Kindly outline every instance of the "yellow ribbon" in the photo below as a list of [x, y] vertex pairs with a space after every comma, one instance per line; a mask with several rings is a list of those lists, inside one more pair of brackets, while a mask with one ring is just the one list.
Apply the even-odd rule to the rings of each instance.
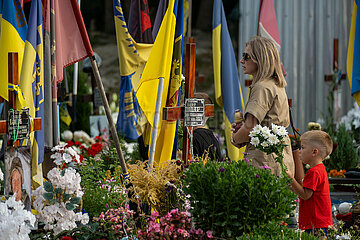
[[8, 89], [15, 92], [17, 95], [17, 97], [21, 106], [21, 108], [25, 107], [26, 105], [26, 103], [22, 93], [21, 88], [18, 87], [20, 86], [10, 83], [8, 85]]

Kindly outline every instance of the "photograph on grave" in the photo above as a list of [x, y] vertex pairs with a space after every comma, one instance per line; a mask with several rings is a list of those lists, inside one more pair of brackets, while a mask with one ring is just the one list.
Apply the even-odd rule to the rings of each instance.
[[25, 204], [25, 209], [30, 210], [31, 208], [31, 160], [30, 149], [27, 147], [21, 147], [19, 148], [9, 148], [5, 153], [5, 188], [4, 188], [6, 196], [12, 195], [16, 193], [16, 200], [20, 200]]
[[92, 115], [94, 116], [90, 116], [90, 134], [92, 138], [102, 135], [105, 131], [109, 132], [108, 121], [105, 115]]

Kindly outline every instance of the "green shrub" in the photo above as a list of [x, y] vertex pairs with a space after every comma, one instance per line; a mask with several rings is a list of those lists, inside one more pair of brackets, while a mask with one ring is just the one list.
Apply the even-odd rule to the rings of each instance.
[[347, 170], [356, 166], [359, 160], [358, 158], [357, 151], [353, 143], [353, 138], [349, 132], [346, 129], [345, 125], [341, 124], [338, 129], [334, 137], [332, 135], [333, 141], [337, 143], [337, 147], [335, 151], [330, 155], [330, 159], [325, 164], [328, 170], [334, 169], [338, 170], [345, 169]]
[[257, 169], [242, 160], [238, 162], [209, 162], [205, 164], [199, 163], [192, 163], [185, 172], [184, 185], [184, 190], [186, 194], [190, 194], [191, 212], [198, 227], [205, 229], [211, 229], [216, 237], [232, 238], [236, 236], [240, 236], [245, 232], [249, 232], [253, 226], [258, 226], [266, 224], [270, 221], [277, 221], [284, 220], [292, 211], [295, 207], [295, 203], [296, 195], [289, 190], [288, 186], [289, 182], [289, 178], [279, 178], [273, 175], [269, 170]]
[[236, 240], [266, 240], [270, 239], [275, 240], [299, 240], [297, 239], [306, 240], [311, 240], [320, 239], [318, 238], [303, 232], [300, 236], [300, 232], [295, 232], [294, 230], [282, 225], [281, 225], [277, 222], [272, 221], [268, 224], [261, 226], [256, 226], [252, 229], [251, 233], [245, 233], [241, 236], [236, 238]]
[[[89, 214], [90, 218], [94, 217], [98, 217], [102, 212], [106, 212], [110, 208], [119, 208], [125, 204], [126, 196], [123, 192], [123, 187], [121, 183], [120, 176], [119, 174], [115, 174], [106, 168], [105, 160], [101, 158], [95, 158], [90, 157], [85, 161], [86, 165], [82, 165], [79, 170], [82, 178], [81, 185], [84, 188], [83, 205], [84, 210]], [[113, 165], [108, 167], [113, 168]]]

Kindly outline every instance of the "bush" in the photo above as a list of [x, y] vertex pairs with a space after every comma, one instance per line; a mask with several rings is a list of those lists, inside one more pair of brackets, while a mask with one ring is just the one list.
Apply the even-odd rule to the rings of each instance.
[[209, 162], [205, 164], [199, 163], [192, 163], [185, 172], [184, 187], [185, 193], [190, 194], [191, 212], [198, 227], [213, 230], [214, 236], [219, 237], [232, 238], [236, 236], [240, 236], [245, 232], [250, 232], [252, 226], [258, 226], [266, 224], [271, 220], [276, 221], [284, 220], [286, 216], [290, 214], [295, 207], [295, 203], [296, 195], [289, 190], [288, 186], [289, 182], [289, 178], [278, 178], [269, 171], [264, 169], [257, 169], [242, 160], [238, 162]]
[[325, 163], [328, 170], [332, 169], [336, 169], [339, 170], [344, 169], [348, 170], [351, 168], [356, 167], [357, 164], [359, 160], [358, 159], [357, 151], [353, 143], [353, 138], [350, 133], [346, 130], [346, 128], [344, 124], [340, 124], [338, 129], [334, 136], [332, 136], [334, 142], [337, 142], [337, 147], [336, 149], [330, 156], [329, 162]]
[[245, 233], [241, 236], [236, 238], [236, 240], [265, 240], [269, 239], [276, 240], [281, 240], [285, 239], [290, 240], [296, 240], [300, 239], [305, 240], [311, 240], [320, 239], [306, 233], [295, 232], [294, 230], [273, 221], [266, 225], [260, 226], [256, 226], [252, 229], [251, 233]]
[[81, 185], [84, 188], [83, 205], [84, 210], [87, 211], [90, 217], [95, 217], [99, 216], [102, 212], [106, 212], [110, 208], [118, 208], [124, 205], [126, 198], [126, 194], [123, 190], [123, 187], [121, 183], [120, 175], [112, 173], [111, 171], [106, 168], [105, 160], [101, 158], [96, 157], [95, 159], [92, 157], [90, 157], [85, 161], [86, 165], [82, 165], [79, 170], [82, 178]]

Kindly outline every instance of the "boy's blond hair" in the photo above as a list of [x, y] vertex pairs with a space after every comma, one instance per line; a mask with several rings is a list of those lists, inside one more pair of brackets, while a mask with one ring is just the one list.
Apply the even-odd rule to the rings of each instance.
[[300, 141], [305, 142], [313, 147], [318, 149], [321, 157], [324, 158], [331, 154], [333, 147], [333, 143], [331, 138], [329, 134], [323, 131], [319, 130], [312, 130], [306, 132], [302, 135]]

